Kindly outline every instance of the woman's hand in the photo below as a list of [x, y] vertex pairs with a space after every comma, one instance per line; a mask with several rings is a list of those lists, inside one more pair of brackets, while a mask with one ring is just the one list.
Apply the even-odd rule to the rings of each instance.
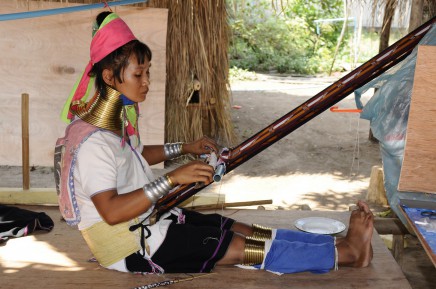
[[213, 179], [214, 169], [213, 167], [201, 161], [193, 161], [189, 163], [184, 165], [183, 165], [167, 174], [170, 178], [174, 185], [187, 184], [198, 182], [202, 182], [206, 185], [212, 182]]
[[214, 152], [218, 154], [218, 147], [215, 141], [205, 136], [203, 136], [203, 137], [193, 142], [183, 144], [183, 153], [191, 153], [196, 155], [207, 154]]

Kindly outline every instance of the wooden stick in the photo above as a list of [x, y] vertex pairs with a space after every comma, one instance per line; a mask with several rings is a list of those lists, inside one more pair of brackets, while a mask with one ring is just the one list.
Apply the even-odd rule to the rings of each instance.
[[22, 160], [23, 190], [29, 190], [30, 186], [30, 179], [29, 156], [29, 94], [23, 93], [21, 97], [22, 102], [21, 106], [22, 106], [22, 136]]
[[215, 204], [205, 205], [201, 205], [189, 207], [186, 207], [192, 210], [209, 210], [220, 209], [228, 207], [235, 207], [248, 206], [261, 205], [268, 204], [272, 204], [272, 200], [260, 200], [256, 201], [253, 201], [239, 202]]

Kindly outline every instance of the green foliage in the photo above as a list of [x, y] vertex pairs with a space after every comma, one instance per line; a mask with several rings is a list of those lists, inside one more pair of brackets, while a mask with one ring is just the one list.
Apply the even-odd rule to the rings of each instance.
[[253, 80], [257, 80], [258, 77], [257, 76], [255, 72], [250, 71], [246, 69], [242, 69], [237, 67], [231, 67], [229, 70], [229, 78], [230, 82], [236, 81]]
[[[361, 63], [365, 62], [379, 53], [380, 33], [379, 29], [370, 28], [362, 29], [362, 35], [359, 46], [361, 47], [359, 55], [358, 62]], [[396, 28], [392, 27], [390, 35], [389, 44], [390, 45], [397, 41], [406, 35], [408, 32], [405, 28]]]
[[273, 70], [282, 73], [312, 74], [327, 71], [332, 60], [337, 41], [342, 27], [342, 22], [323, 23], [319, 25], [320, 35], [317, 34], [317, 26], [315, 20], [337, 18], [342, 17], [342, 0], [295, 0], [283, 1], [284, 5], [281, 11], [274, 11], [269, 0], [245, 1], [227, 0], [231, 11], [229, 20], [232, 33], [229, 54], [231, 66], [254, 71], [269, 71]]

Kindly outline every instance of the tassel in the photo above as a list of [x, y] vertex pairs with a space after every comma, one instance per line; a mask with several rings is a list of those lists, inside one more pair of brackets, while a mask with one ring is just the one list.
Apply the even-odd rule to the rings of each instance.
[[125, 133], [126, 134], [125, 124], [127, 120], [126, 117], [126, 113], [124, 105], [122, 111], [122, 117], [121, 115], [122, 121], [121, 119], [122, 123], [121, 134], [122, 132], [121, 141], [121, 147], [124, 148], [125, 144], [126, 137]]
[[138, 125], [139, 108], [138, 104], [132, 101], [123, 95], [119, 95], [123, 102], [122, 121], [122, 146], [124, 146], [125, 140], [129, 141], [131, 136], [133, 140], [134, 138], [134, 142], [133, 146], [136, 147], [139, 145], [140, 141]]

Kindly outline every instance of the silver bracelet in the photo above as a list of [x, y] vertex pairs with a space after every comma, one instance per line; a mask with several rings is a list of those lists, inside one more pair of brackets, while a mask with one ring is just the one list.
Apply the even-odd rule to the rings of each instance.
[[165, 175], [158, 178], [154, 181], [143, 186], [144, 193], [149, 200], [154, 204], [162, 197], [166, 195], [174, 186], [170, 181], [169, 177]]
[[179, 157], [183, 154], [182, 149], [183, 143], [181, 142], [177, 142], [179, 143], [168, 143], [164, 144], [164, 154], [167, 160], [170, 160]]

